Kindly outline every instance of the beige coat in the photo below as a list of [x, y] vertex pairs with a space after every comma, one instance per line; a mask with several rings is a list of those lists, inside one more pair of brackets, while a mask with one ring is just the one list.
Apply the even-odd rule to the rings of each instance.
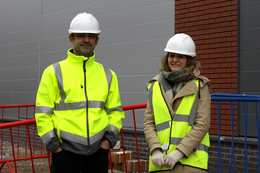
[[[181, 151], [187, 158], [193, 153], [197, 150], [197, 148], [207, 132], [208, 132], [210, 124], [210, 118], [211, 100], [210, 93], [211, 89], [209, 81], [206, 77], [200, 76], [198, 78], [200, 82], [200, 96], [198, 100], [197, 113], [194, 125], [190, 132], [184, 137], [182, 141], [176, 148]], [[144, 120], [143, 125], [144, 123], [144, 132], [146, 139], [149, 152], [152, 153], [153, 150], [157, 148], [161, 148], [159, 140], [156, 134], [156, 130], [154, 118], [151, 111], [149, 101], [148, 99], [147, 107], [145, 113]], [[188, 95], [193, 94], [199, 90], [194, 81], [195, 80], [189, 80], [185, 85], [175, 96], [172, 103], [170, 103], [163, 88], [161, 87], [162, 91], [171, 113], [173, 117], [184, 96]], [[186, 172], [201, 172], [199, 171], [206, 172], [199, 169], [181, 165], [177, 164], [175, 169], [170, 172], [176, 172], [178, 168], [178, 173], [182, 170]], [[156, 80], [160, 83], [158, 74], [150, 81], [146, 84], [149, 84]]]

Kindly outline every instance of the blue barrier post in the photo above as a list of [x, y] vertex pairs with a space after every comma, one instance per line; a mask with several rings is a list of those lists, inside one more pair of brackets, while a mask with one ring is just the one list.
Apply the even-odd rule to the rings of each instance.
[[260, 102], [260, 95], [254, 95], [238, 94], [218, 93], [215, 93], [211, 94], [211, 100], [213, 101], [217, 101], [217, 105], [218, 125], [218, 160], [217, 171], [222, 173], [221, 152], [220, 132], [221, 112], [221, 101], [230, 101], [231, 121], [232, 140], [231, 151], [231, 172], [233, 173], [234, 172], [235, 173], [235, 164], [234, 143], [234, 102], [243, 102], [244, 123], [245, 137], [245, 157], [244, 172], [248, 172], [248, 166], [247, 139], [247, 123], [248, 115], [247, 117], [248, 111], [248, 102], [255, 102], [256, 104], [256, 117], [257, 127], [258, 147], [258, 161], [257, 172], [259, 173], [260, 165], [260, 107], [258, 112], [258, 108], [257, 103]]
[[231, 173], [233, 173], [233, 172], [235, 173], [235, 161], [234, 148], [234, 102], [230, 102], [231, 119], [232, 137], [232, 141], [231, 156]]
[[221, 158], [221, 149], [220, 136], [220, 132], [221, 116], [221, 102], [218, 101], [217, 103], [217, 107], [218, 121], [218, 140], [219, 138], [218, 143], [218, 159], [217, 168], [218, 172], [220, 170], [221, 173], [222, 173], [222, 169]]
[[246, 106], [245, 107], [245, 102], [243, 102], [244, 117], [244, 128], [245, 132], [244, 130], [245, 134], [245, 159], [244, 172], [248, 173], [248, 166], [247, 151], [247, 116], [248, 102], [246, 102]]
[[[259, 138], [260, 132], [260, 126], [259, 128], [260, 123], [260, 119], [258, 110], [258, 106], [257, 102], [255, 102], [256, 104], [255, 103], [256, 107], [256, 117], [257, 129], [258, 143], [258, 158], [260, 158], [260, 136]], [[260, 159], [258, 159], [258, 164], [257, 169], [258, 173], [259, 173], [260, 163]]]

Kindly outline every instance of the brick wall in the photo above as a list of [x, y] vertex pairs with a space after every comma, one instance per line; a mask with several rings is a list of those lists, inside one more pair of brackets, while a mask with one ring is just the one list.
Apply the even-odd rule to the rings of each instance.
[[[230, 173], [231, 171], [231, 143], [229, 142], [221, 142], [221, 154], [222, 172], [225, 173]], [[238, 173], [242, 173], [244, 172], [245, 160], [245, 145], [243, 144], [234, 144], [235, 164], [235, 172]], [[247, 145], [247, 152], [248, 168], [248, 172], [252, 173], [256, 173], [257, 172], [258, 158], [258, 151], [257, 153], [258, 148], [257, 145]], [[218, 156], [218, 142], [216, 141], [211, 141], [211, 145], [209, 149], [209, 171], [212, 172], [218, 172], [217, 170]], [[234, 167], [233, 170], [234, 172]]]
[[[197, 55], [197, 60], [201, 62], [201, 75], [208, 77], [212, 88], [211, 93], [237, 93], [237, 0], [176, 0], [175, 5], [175, 33], [185, 33], [191, 36], [195, 40]], [[230, 135], [231, 126], [230, 119], [230, 106], [222, 102], [221, 108], [222, 112], [221, 128], [220, 135]], [[217, 127], [217, 108], [216, 103], [212, 103], [212, 110], [210, 134], [218, 134]], [[237, 118], [235, 115], [235, 136], [237, 133], [236, 129], [237, 123]]]
[[[134, 133], [124, 133], [123, 135], [124, 145], [125, 149], [133, 151], [134, 159], [137, 159], [137, 149], [135, 135]], [[149, 153], [146, 146], [146, 140], [144, 134], [137, 134], [137, 140], [139, 152], [140, 159], [148, 160], [149, 158]], [[122, 145], [122, 142], [121, 135], [118, 140], [120, 140]]]

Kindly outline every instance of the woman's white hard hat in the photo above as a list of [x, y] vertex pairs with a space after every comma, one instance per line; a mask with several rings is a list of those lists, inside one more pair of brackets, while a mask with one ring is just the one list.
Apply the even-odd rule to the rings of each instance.
[[100, 30], [98, 21], [97, 20], [92, 14], [84, 12], [85, 13], [80, 13], [72, 19], [71, 24], [70, 22], [70, 27], [68, 31], [69, 34], [76, 33], [89, 33], [100, 34], [101, 30]]
[[192, 38], [188, 35], [183, 33], [178, 33], [180, 34], [175, 34], [174, 36], [169, 39], [164, 50], [166, 52], [176, 53], [184, 55], [187, 55], [192, 57], [196, 57], [196, 49], [195, 44]]

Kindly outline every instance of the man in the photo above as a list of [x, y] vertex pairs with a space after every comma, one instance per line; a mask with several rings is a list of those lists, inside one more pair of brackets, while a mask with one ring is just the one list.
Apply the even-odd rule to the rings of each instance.
[[36, 101], [36, 118], [38, 133], [47, 148], [52, 154], [52, 158], [51, 173], [61, 173], [97, 172], [108, 172], [108, 149], [115, 146], [117, 138], [122, 126], [121, 121], [125, 116], [121, 106], [117, 77], [115, 73], [101, 64], [95, 61], [95, 46], [98, 44], [100, 31], [98, 21], [92, 14], [86, 13], [79, 13], [71, 22], [69, 32], [69, 41], [74, 47], [68, 50], [68, 57], [64, 60], [53, 64], [46, 68], [44, 72], [38, 89]]

